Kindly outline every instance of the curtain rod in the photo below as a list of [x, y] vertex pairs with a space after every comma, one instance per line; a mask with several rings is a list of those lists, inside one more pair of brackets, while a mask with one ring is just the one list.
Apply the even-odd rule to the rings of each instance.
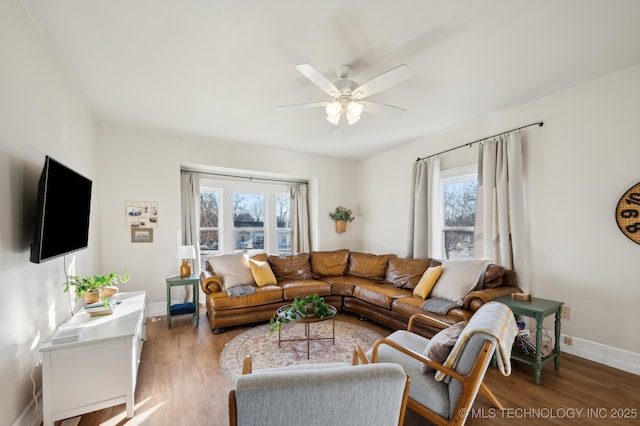
[[181, 174], [186, 172], [191, 173], [195, 173], [199, 175], [203, 175], [216, 177], [224, 177], [240, 179], [246, 179], [250, 181], [263, 181], [272, 182], [291, 183], [308, 184], [308, 182], [304, 181], [289, 180], [272, 178], [264, 178], [248, 176], [236, 175], [219, 173], [207, 172], [202, 172], [185, 169], [181, 169]]
[[537, 122], [526, 125], [506, 131], [487, 137], [471, 142], [452, 148], [442, 151], [438, 153], [423, 157], [417, 158], [416, 162], [429, 158], [449, 152], [463, 147], [467, 146], [471, 147], [473, 144], [477, 143], [496, 137], [516, 131], [529, 127], [537, 125], [541, 127], [545, 124], [541, 121], [542, 122]]

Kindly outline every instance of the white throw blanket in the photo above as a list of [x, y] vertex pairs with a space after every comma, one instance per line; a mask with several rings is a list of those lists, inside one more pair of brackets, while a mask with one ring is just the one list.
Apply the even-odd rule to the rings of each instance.
[[[450, 354], [443, 364], [445, 367], [452, 368], [455, 364], [456, 358], [470, 337], [476, 333], [484, 333], [496, 338], [498, 345], [496, 355], [498, 368], [503, 375], [508, 376], [511, 372], [511, 365], [510, 361], [513, 342], [518, 332], [514, 315], [509, 307], [504, 304], [497, 302], [488, 302], [481, 307], [471, 318], [463, 330], [455, 344]], [[447, 374], [437, 371], [435, 377], [437, 381], [443, 380]]]

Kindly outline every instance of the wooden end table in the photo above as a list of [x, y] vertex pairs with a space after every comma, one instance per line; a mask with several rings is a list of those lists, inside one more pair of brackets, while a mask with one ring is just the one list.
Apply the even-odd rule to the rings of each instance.
[[[536, 352], [535, 356], [529, 355], [515, 351], [512, 352], [512, 358], [531, 365], [534, 367], [534, 380], [535, 384], [540, 384], [541, 370], [543, 365], [551, 359], [554, 359], [555, 366], [555, 370], [559, 370], [560, 366], [560, 345], [561, 323], [561, 315], [562, 307], [564, 303], [556, 301], [532, 297], [531, 301], [524, 301], [514, 300], [509, 296], [505, 296], [494, 300], [506, 304], [515, 314], [534, 318], [536, 321]], [[543, 322], [544, 318], [555, 313], [554, 350], [549, 354], [543, 358], [540, 348], [542, 347], [542, 338]]]
[[[191, 276], [183, 278], [178, 275], [168, 276], [165, 279], [166, 283], [167, 301], [167, 325], [170, 330], [171, 327], [171, 317], [173, 316], [193, 313], [196, 319], [196, 328], [199, 324], [199, 286], [200, 280], [198, 276], [193, 273]], [[178, 286], [185, 286], [190, 284], [193, 288], [193, 302], [191, 302], [180, 304], [171, 304], [171, 288]]]
[[[278, 329], [278, 343], [280, 348], [282, 342], [297, 341], [306, 341], [307, 345], [307, 359], [310, 359], [310, 340], [332, 340], [332, 344], [335, 344], [335, 323], [334, 318], [338, 310], [332, 305], [327, 305], [328, 309], [332, 312], [330, 315], [321, 318], [314, 315], [305, 317], [296, 318], [286, 317], [289, 323], [303, 323], [305, 326], [305, 338], [285, 339], [281, 339], [281, 328]], [[324, 337], [310, 338], [310, 324], [322, 321], [329, 320], [329, 318], [332, 322], [332, 337]], [[292, 305], [288, 304], [277, 309], [276, 314], [283, 319], [286, 315], [286, 309]]]

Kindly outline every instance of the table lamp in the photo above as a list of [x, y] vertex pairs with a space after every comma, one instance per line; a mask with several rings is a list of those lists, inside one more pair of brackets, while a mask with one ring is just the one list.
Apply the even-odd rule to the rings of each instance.
[[188, 260], [191, 259], [195, 259], [196, 255], [195, 251], [195, 247], [192, 245], [184, 245], [178, 247], [177, 254], [177, 259], [182, 259], [182, 263], [180, 267], [180, 275], [182, 279], [191, 275], [191, 267]]

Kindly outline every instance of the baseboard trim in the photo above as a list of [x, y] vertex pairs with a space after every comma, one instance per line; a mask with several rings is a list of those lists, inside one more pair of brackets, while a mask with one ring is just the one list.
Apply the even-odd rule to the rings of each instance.
[[38, 426], [42, 425], [43, 421], [42, 402], [42, 394], [40, 390], [35, 396], [35, 399], [32, 398], [30, 402], [12, 424], [12, 426]]
[[[561, 351], [573, 355], [638, 375], [640, 375], [640, 353], [630, 351], [572, 336], [561, 334]], [[565, 344], [565, 337], [573, 340], [571, 345]]]

